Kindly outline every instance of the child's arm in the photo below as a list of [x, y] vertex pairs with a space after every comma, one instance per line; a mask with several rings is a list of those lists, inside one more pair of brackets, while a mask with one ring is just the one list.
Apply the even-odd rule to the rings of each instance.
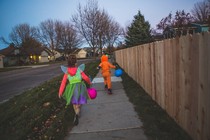
[[67, 74], [64, 74], [61, 84], [59, 90], [59, 97], [61, 97], [65, 88], [67, 79]]
[[100, 69], [102, 67], [102, 63], [101, 62], [97, 68], [98, 69]]
[[115, 66], [110, 63], [109, 62], [109, 67], [115, 69], [117, 67]]
[[88, 76], [83, 72], [81, 73], [82, 79], [84, 79], [90, 86], [91, 82]]

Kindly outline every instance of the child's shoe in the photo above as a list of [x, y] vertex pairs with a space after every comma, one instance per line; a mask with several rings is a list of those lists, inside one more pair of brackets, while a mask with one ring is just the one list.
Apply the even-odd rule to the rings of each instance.
[[78, 125], [79, 121], [79, 116], [76, 114], [74, 118], [74, 123], [73, 121], [74, 125]]
[[108, 89], [108, 94], [112, 95], [110, 94], [112, 94], [112, 90], [110, 89]]

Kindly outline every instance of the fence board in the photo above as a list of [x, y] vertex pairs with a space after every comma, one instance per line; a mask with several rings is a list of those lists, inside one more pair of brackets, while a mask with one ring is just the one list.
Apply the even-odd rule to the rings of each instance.
[[150, 66], [151, 70], [151, 96], [153, 100], [156, 100], [156, 88], [155, 79], [156, 79], [155, 76], [156, 78], [155, 71], [155, 66], [156, 68], [155, 63], [155, 51], [153, 46], [155, 46], [155, 44], [154, 43], [150, 43], [150, 47], [149, 45], [151, 51], [150, 58], [151, 62]]
[[145, 84], [145, 89], [147, 93], [151, 94], [151, 70], [150, 66], [151, 68], [150, 61], [150, 51], [149, 44], [145, 44], [144, 48], [145, 48], [144, 52], [145, 56], [144, 59], [145, 57], [144, 66], [145, 76], [144, 74], [145, 78], [145, 82], [144, 80]]
[[188, 131], [192, 137], [196, 137], [197, 133], [196, 129], [194, 129], [197, 125], [197, 115], [195, 114], [198, 114], [198, 91], [199, 71], [198, 67], [199, 63], [199, 38], [198, 34], [195, 34], [189, 38], [190, 40], [190, 69], [189, 67], [190, 71], [190, 89], [189, 94], [190, 94], [188, 98], [189, 98], [189, 105], [190, 114], [188, 120], [188, 125], [187, 127]]
[[182, 36], [184, 37], [180, 38], [181, 48], [180, 53], [181, 58], [180, 63], [180, 94], [181, 92], [180, 101], [180, 108], [179, 119], [182, 126], [186, 131], [187, 129], [187, 123], [189, 115], [189, 106], [188, 95], [189, 93], [187, 92], [189, 79], [188, 75], [189, 71], [189, 44], [188, 37], [186, 36]]
[[207, 69], [208, 75], [206, 76], [207, 80], [207, 94], [205, 100], [206, 98], [206, 104], [205, 106], [207, 110], [206, 114], [206, 118], [205, 123], [206, 121], [205, 135], [205, 139], [206, 139], [210, 140], [210, 132], [209, 134], [210, 126], [210, 118], [209, 120], [210, 116], [210, 85], [209, 87], [210, 83], [210, 54], [209, 56], [210, 48], [210, 34], [209, 32], [205, 34], [205, 38], [207, 50], [207, 56], [206, 54], [207, 60], [208, 62], [206, 67]]
[[200, 39], [199, 43], [201, 47], [199, 49], [199, 71], [199, 95], [198, 100], [199, 98], [198, 105], [198, 139], [210, 139], [209, 134], [209, 124], [209, 106], [206, 105], [209, 105], [210, 97], [210, 91], [208, 91], [209, 87], [209, 82], [208, 84], [209, 79], [206, 77], [208, 77], [209, 69], [208, 70], [209, 66], [206, 64], [209, 64], [209, 50], [209, 34], [207, 37], [207, 34], [204, 34]]
[[164, 81], [168, 81], [163, 84], [165, 84], [164, 87], [165, 87], [164, 90], [165, 96], [164, 94], [165, 98], [165, 110], [169, 113], [167, 114], [171, 115], [171, 111], [170, 106], [171, 108], [171, 103], [173, 103], [173, 98], [172, 100], [170, 99], [171, 93], [171, 84], [172, 76], [171, 78], [172, 74], [171, 68], [172, 60], [172, 48], [168, 46], [170, 46], [170, 40], [166, 40], [165, 42], [164, 40], [164, 47], [163, 45], [164, 51]]
[[179, 116], [180, 110], [180, 106], [181, 108], [180, 103], [181, 94], [180, 85], [180, 64], [181, 56], [180, 54], [181, 48], [179, 40], [179, 38], [178, 37], [173, 40], [173, 44], [174, 48], [173, 46], [174, 58], [174, 62], [173, 64], [175, 68], [174, 69], [175, 72], [174, 73], [175, 78], [173, 79], [175, 80], [174, 83], [174, 94], [173, 92], [174, 96], [175, 100], [176, 100], [174, 104], [174, 118], [177, 123], [180, 124]]
[[156, 49], [157, 53], [157, 62], [156, 67], [157, 65], [156, 69], [157, 67], [156, 71], [157, 73], [156, 83], [157, 87], [157, 96], [159, 100], [158, 99], [158, 103], [165, 109], [165, 98], [164, 93], [165, 95], [164, 90], [164, 57], [163, 53], [164, 55], [163, 41], [160, 41], [158, 44]]
[[[167, 111], [169, 111], [168, 108], [169, 104], [168, 106], [168, 102], [170, 102], [168, 98], [168, 94], [169, 94], [168, 88], [170, 88], [169, 83], [170, 85], [169, 76], [170, 76], [169, 73], [169, 68], [170, 62], [169, 64], [170, 60], [169, 62], [170, 53], [169, 55], [170, 51], [169, 53], [170, 50], [168, 46], [168, 40], [167, 40], [163, 42], [163, 46], [162, 47], [164, 50], [163, 56], [164, 62], [163, 67], [164, 69], [163, 80], [168, 82], [164, 82], [164, 86], [163, 91], [164, 89], [164, 95], [161, 96], [164, 96], [164, 101], [165, 107], [163, 108]], [[170, 114], [169, 112], [168, 114]]]
[[140, 64], [140, 51], [138, 50], [140, 50], [139, 46], [135, 47], [136, 48], [135, 52], [136, 50], [136, 74], [137, 74], [136, 78], [137, 78], [136, 82], [141, 85], [140, 82], [140, 73], [141, 75], [140, 69], [141, 65]]
[[207, 99], [206, 105], [205, 107], [207, 108], [206, 117], [206, 126], [207, 126], [205, 130], [207, 131], [205, 131], [206, 135], [206, 139], [210, 140], [210, 132], [209, 134], [210, 126], [210, 118], [209, 120], [210, 116], [210, 85], [209, 87], [210, 83], [210, 54], [209, 56], [210, 48], [210, 40], [209, 42], [210, 38], [210, 34], [208, 31], [208, 34], [206, 34], [207, 50], [208, 54], [207, 55], [208, 59], [207, 57], [208, 61], [207, 66], [208, 72], [208, 76], [206, 76], [208, 80], [207, 87], [207, 92], [206, 101]]
[[144, 48], [145, 47], [141, 46], [141, 56], [140, 54], [141, 58], [141, 74], [142, 72], [141, 76], [142, 80], [141, 78], [141, 83], [144, 88], [145, 84], [144, 83], [145, 79], [144, 74], [145, 76], [144, 71]]
[[[130, 50], [132, 50], [130, 55], [131, 61], [129, 62], [133, 62], [129, 64], [131, 64], [130, 70], [131, 68], [131, 74], [133, 79], [136, 81], [137, 80], [136, 76], [137, 78], [136, 69], [136, 64], [135, 57], [136, 59], [135, 47], [134, 47]], [[131, 54], [132, 54], [132, 55], [131, 56]]]

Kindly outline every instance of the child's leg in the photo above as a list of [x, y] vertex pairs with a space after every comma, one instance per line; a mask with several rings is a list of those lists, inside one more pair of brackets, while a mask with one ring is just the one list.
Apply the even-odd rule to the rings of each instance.
[[103, 79], [104, 77], [104, 85], [105, 91], [108, 87], [107, 86], [108, 83], [107, 82], [107, 77], [104, 76]]
[[80, 105], [74, 104], [73, 103], [73, 107], [75, 112], [74, 125], [78, 125], [79, 121]]
[[107, 85], [107, 78], [105, 77], [103, 77], [104, 81], [104, 85]]
[[109, 88], [108, 84], [109, 84], [108, 80], [109, 81], [110, 74], [109, 70], [108, 72], [105, 72], [102, 74], [104, 79], [105, 90], [107, 90]]
[[110, 74], [107, 78], [108, 90], [108, 94], [112, 94], [111, 87], [112, 89], [111, 76]]
[[76, 115], [79, 115], [80, 111], [80, 105], [74, 104], [73, 103], [73, 107]]
[[111, 80], [111, 75], [110, 75], [106, 77], [107, 81], [108, 90], [109, 89], [113, 88], [112, 87]]

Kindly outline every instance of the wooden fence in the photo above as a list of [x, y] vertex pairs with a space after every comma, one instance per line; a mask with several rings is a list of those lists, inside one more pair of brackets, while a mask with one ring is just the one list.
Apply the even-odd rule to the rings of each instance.
[[162, 108], [166, 110], [169, 115], [185, 130], [186, 130], [194, 140], [210, 140], [210, 32], [205, 32], [207, 33], [183, 36], [179, 38], [169, 39], [138, 46], [121, 50], [115, 52], [116, 61], [125, 71], [131, 77], [141, 85], [145, 90]]

